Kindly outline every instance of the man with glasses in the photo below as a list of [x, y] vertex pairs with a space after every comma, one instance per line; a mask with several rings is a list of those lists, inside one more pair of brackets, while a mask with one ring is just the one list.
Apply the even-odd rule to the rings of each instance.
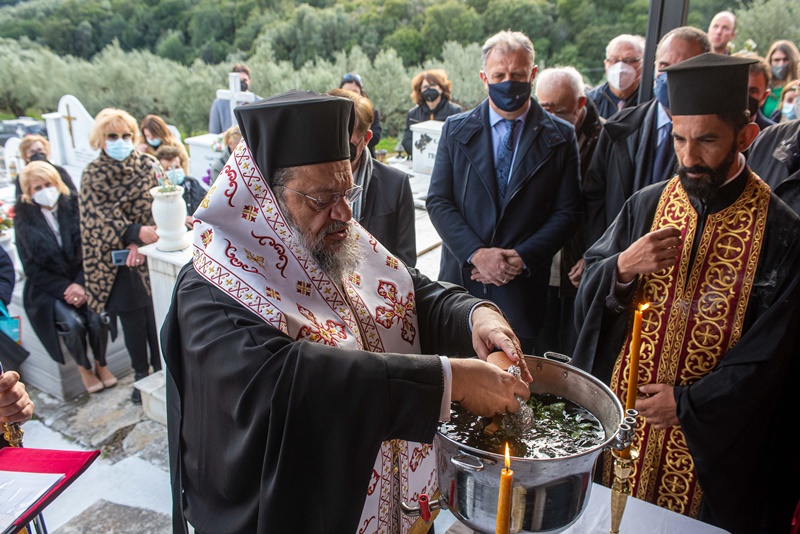
[[672, 176], [675, 163], [675, 156], [671, 140], [672, 124], [669, 108], [665, 68], [711, 50], [709, 39], [702, 30], [686, 26], [669, 31], [661, 40], [656, 48], [654, 89], [655, 99], [624, 110], [607, 121], [603, 128], [584, 185], [583, 193], [586, 210], [587, 247], [597, 241], [616, 218], [626, 199], [634, 193], [648, 185], [660, 182]]
[[[520, 409], [514, 395], [529, 398], [528, 385], [480, 359], [438, 357], [433, 354], [487, 355], [495, 346], [519, 362], [519, 341], [495, 306], [468, 295], [463, 289], [431, 281], [417, 271], [407, 267], [352, 220], [352, 206], [362, 190], [353, 184], [350, 162], [351, 130], [355, 123], [350, 100], [296, 90], [235, 110], [244, 140], [229, 161], [230, 172], [218, 180], [195, 215], [193, 262], [182, 269], [162, 333], [168, 372], [168, 425], [176, 533], [185, 531], [184, 517], [199, 532], [356, 532], [360, 527], [395, 532], [425, 532], [428, 526], [396, 515], [400, 500], [414, 505], [421, 493], [436, 494], [435, 452], [430, 444], [440, 420], [448, 420], [451, 399], [478, 414], [491, 415]], [[532, 379], [523, 363], [523, 379]]]
[[[360, 96], [370, 99], [364, 88], [361, 76], [354, 73], [345, 73], [340, 81], [339, 88], [354, 92]], [[373, 111], [374, 118], [369, 129], [373, 134], [367, 145], [370, 153], [375, 158], [375, 146], [380, 142], [382, 135], [382, 127], [380, 121], [380, 116], [379, 111], [370, 100]]]
[[593, 101], [597, 107], [601, 117], [607, 119], [622, 109], [636, 105], [642, 67], [645, 40], [641, 36], [624, 34], [616, 37], [609, 42], [606, 48], [606, 58], [603, 62], [607, 81], [587, 93], [587, 97]]

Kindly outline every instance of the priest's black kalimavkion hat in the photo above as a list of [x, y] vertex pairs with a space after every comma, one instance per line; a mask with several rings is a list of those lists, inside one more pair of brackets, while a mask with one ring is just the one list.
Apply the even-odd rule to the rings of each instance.
[[749, 66], [758, 60], [751, 58], [735, 57], [712, 53], [705, 53], [663, 69], [667, 74], [670, 108], [670, 115], [708, 115], [744, 111], [748, 109], [748, 96]]
[[350, 159], [350, 135], [354, 124], [353, 101], [313, 92], [293, 90], [289, 92], [262, 100], [252, 104], [236, 107], [234, 112], [243, 137], [264, 177], [271, 182], [275, 170], [279, 168], [292, 167], [346, 160]]

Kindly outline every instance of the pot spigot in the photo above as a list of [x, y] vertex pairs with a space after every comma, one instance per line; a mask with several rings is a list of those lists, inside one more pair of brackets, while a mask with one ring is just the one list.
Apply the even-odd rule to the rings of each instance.
[[410, 517], [420, 517], [426, 524], [430, 523], [432, 516], [432, 512], [435, 511], [446, 508], [441, 496], [431, 503], [426, 493], [421, 493], [418, 499], [419, 506], [411, 506], [401, 500], [400, 506], [403, 514]]

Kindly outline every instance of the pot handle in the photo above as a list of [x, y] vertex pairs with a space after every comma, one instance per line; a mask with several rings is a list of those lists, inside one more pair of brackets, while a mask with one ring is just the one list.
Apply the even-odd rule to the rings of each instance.
[[[452, 464], [465, 470], [478, 472], [482, 471], [485, 467], [482, 459], [477, 457], [462, 450], [459, 450], [459, 454], [452, 457], [450, 461]], [[467, 457], [476, 461], [478, 465], [472, 465], [472, 464], [463, 462], [462, 459], [466, 459]]]
[[544, 353], [543, 357], [546, 359], [552, 360], [563, 363], [567, 364], [571, 364], [572, 358], [566, 355], [559, 353], [549, 351]]

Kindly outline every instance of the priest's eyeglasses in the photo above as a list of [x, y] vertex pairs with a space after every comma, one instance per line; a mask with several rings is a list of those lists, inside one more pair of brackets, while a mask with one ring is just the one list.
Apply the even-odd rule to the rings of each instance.
[[320, 197], [314, 197], [291, 188], [282, 185], [277, 186], [303, 196], [312, 201], [312, 205], [316, 211], [323, 211], [333, 206], [343, 197], [349, 205], [356, 201], [360, 196], [363, 190], [361, 186], [356, 185], [348, 189], [343, 193], [330, 193]]
[[121, 137], [123, 140], [128, 141], [132, 140], [133, 134], [131, 133], [117, 134], [119, 133], [106, 133], [105, 135], [107, 139], [111, 141], [115, 141], [119, 139]]

